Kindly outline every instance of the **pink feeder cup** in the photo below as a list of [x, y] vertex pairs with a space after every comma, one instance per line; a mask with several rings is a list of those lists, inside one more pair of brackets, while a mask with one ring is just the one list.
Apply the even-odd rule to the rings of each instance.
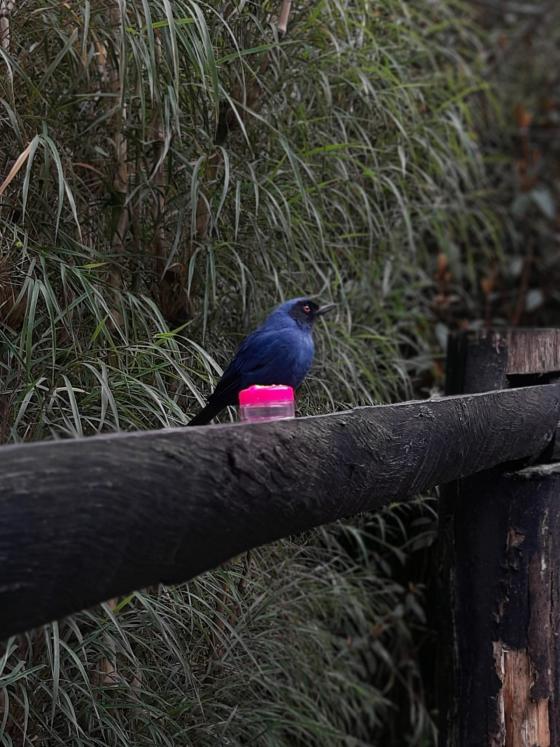
[[283, 385], [254, 385], [239, 392], [239, 413], [241, 422], [258, 422], [281, 419], [295, 418], [295, 406], [294, 391], [292, 387]]

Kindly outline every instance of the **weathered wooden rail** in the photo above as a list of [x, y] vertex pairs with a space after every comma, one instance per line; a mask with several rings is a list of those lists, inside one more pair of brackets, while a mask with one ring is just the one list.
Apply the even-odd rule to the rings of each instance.
[[506, 462], [540, 454], [550, 441], [560, 416], [560, 385], [539, 387], [359, 409], [339, 414], [270, 423], [126, 433], [74, 440], [7, 446], [0, 449], [1, 498], [0, 507], [0, 636], [4, 637], [134, 589], [158, 582], [184, 581], [247, 549], [339, 518], [374, 509], [432, 487]]
[[[115, 434], [77, 440], [0, 447], [0, 639], [127, 592], [159, 582], [181, 582], [253, 547], [338, 519], [400, 501], [436, 485], [449, 484], [442, 501], [441, 576], [445, 611], [443, 631], [442, 744], [549, 747], [559, 744], [560, 730], [553, 723], [558, 703], [556, 640], [560, 627], [554, 620], [560, 567], [539, 575], [535, 569], [560, 557], [560, 540], [546, 534], [560, 529], [560, 480], [557, 474], [547, 482], [538, 470], [529, 480], [504, 474], [551, 458], [560, 414], [560, 384], [554, 381], [560, 366], [560, 334], [554, 330], [475, 333], [460, 337], [450, 350], [449, 390], [465, 394], [280, 422]], [[523, 700], [513, 695], [509, 683], [517, 669], [524, 669]], [[515, 730], [531, 735], [533, 742], [514, 741]], [[521, 582], [512, 567], [527, 569]], [[525, 632], [512, 637], [517, 620]], [[538, 510], [527, 510], [527, 500], [534, 500]], [[515, 607], [503, 589], [517, 595]], [[507, 389], [512, 382], [531, 385]]]

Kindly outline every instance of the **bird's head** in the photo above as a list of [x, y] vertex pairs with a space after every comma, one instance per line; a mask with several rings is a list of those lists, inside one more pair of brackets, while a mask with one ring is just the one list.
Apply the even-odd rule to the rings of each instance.
[[302, 328], [311, 330], [315, 321], [321, 316], [337, 306], [332, 303], [321, 306], [313, 300], [308, 298], [297, 298], [286, 302], [277, 309], [277, 313], [285, 314], [297, 323]]

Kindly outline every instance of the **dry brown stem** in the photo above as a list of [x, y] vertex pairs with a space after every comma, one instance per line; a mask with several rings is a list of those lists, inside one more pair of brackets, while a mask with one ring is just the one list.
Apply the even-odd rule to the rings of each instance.
[[[109, 90], [113, 95], [112, 100], [118, 102], [111, 121], [112, 131], [112, 141], [114, 153], [114, 169], [112, 181], [112, 196], [114, 204], [111, 227], [112, 234], [111, 241], [112, 254], [123, 254], [125, 247], [125, 240], [129, 225], [129, 212], [127, 204], [129, 175], [128, 156], [128, 144], [124, 129], [126, 123], [127, 111], [121, 83], [120, 70], [121, 61], [117, 49], [113, 50], [115, 57], [111, 60], [103, 44], [99, 42], [97, 46], [98, 56], [98, 66], [102, 81], [107, 83]], [[122, 289], [123, 283], [121, 270], [119, 266], [114, 263], [109, 273], [109, 283], [116, 293]], [[111, 27], [116, 29], [122, 26], [123, 22], [119, 5], [116, 2], [109, 12], [109, 20]], [[115, 303], [114, 318], [117, 324], [123, 322]]]
[[10, 15], [13, 10], [15, 4], [15, 0], [0, 0], [0, 47], [9, 53], [11, 40], [10, 23]]
[[[168, 185], [164, 167], [164, 162], [168, 146], [161, 110], [161, 102], [156, 101], [150, 127], [152, 140], [154, 145], [151, 181], [155, 191], [155, 197], [152, 207], [154, 226], [153, 242], [151, 252], [155, 260], [156, 281], [153, 290], [153, 294], [165, 319], [175, 323], [180, 323], [189, 317], [190, 311], [185, 289], [187, 273], [184, 263], [179, 261], [167, 267], [164, 220], [166, 205], [166, 196]], [[159, 66], [161, 58], [161, 42], [159, 33], [156, 33], [156, 60]]]
[[292, 0], [283, 0], [280, 12], [278, 24], [278, 29], [279, 33], [283, 35], [286, 34], [292, 2]]

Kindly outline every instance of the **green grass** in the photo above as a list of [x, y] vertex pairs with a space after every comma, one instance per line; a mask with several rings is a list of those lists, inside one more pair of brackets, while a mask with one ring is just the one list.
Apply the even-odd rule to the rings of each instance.
[[499, 185], [495, 200], [494, 211], [506, 217], [508, 230], [504, 242], [504, 260], [497, 269], [489, 302], [492, 315], [512, 324], [527, 326], [558, 326], [560, 305], [559, 285], [560, 275], [557, 246], [558, 240], [557, 228], [560, 200], [560, 175], [557, 164], [560, 153], [558, 134], [558, 69], [560, 37], [560, 9], [555, 5], [516, 6], [512, 3], [511, 11], [504, 15], [488, 13], [491, 30], [488, 40], [489, 71], [485, 74], [494, 82], [493, 102], [482, 102], [483, 146], [487, 154], [489, 176]]
[[[403, 529], [404, 510], [381, 513], [374, 525], [339, 526], [336, 531], [320, 531], [297, 541], [285, 541], [256, 551], [186, 585], [130, 594], [115, 608], [80, 614], [65, 622], [45, 627], [42, 632], [10, 640], [0, 672], [9, 697], [8, 731], [15, 744], [23, 743], [23, 730], [30, 742], [113, 745], [252, 743], [261, 744], [368, 744], [396, 707], [390, 702], [397, 692], [413, 695], [407, 736], [431, 733], [433, 728], [421, 704], [422, 686], [412, 659], [415, 647], [412, 631], [423, 627], [422, 590], [407, 588], [392, 578], [394, 568], [402, 568], [406, 552], [391, 549], [391, 544], [403, 545], [410, 530]], [[417, 547], [431, 541], [433, 531], [428, 508], [418, 508], [427, 523], [416, 528]], [[115, 682], [99, 682], [99, 664], [106, 656], [117, 663], [118, 675]]]
[[[307, 292], [338, 302], [338, 312], [317, 330], [317, 361], [298, 399], [302, 414], [405, 398], [438, 382], [433, 362], [443, 353], [434, 334], [435, 255], [444, 254], [467, 293], [476, 288], [478, 259], [497, 256], [502, 226], [492, 209], [470, 101], [486, 92], [477, 74], [478, 39], [454, 2], [325, 0], [295, 4], [287, 37], [279, 41], [275, 32], [276, 3], [231, 3], [229, 16], [202, 2], [131, 0], [107, 8], [86, 2], [67, 5], [47, 0], [39, 8], [17, 3], [10, 17], [11, 47], [0, 52], [0, 174], [13, 174], [0, 199], [0, 436], [10, 442], [182, 425], [199, 406], [242, 336], [278, 301]], [[433, 712], [424, 692], [416, 653], [426, 634], [422, 588], [412, 584], [415, 543], [428, 543], [434, 531], [429, 505], [420, 503], [260, 549], [186, 585], [141, 593], [7, 642], [0, 675], [2, 744], [196, 745], [215, 744], [304, 745], [433, 744]], [[117, 662], [117, 683], [102, 681], [99, 662]]]

